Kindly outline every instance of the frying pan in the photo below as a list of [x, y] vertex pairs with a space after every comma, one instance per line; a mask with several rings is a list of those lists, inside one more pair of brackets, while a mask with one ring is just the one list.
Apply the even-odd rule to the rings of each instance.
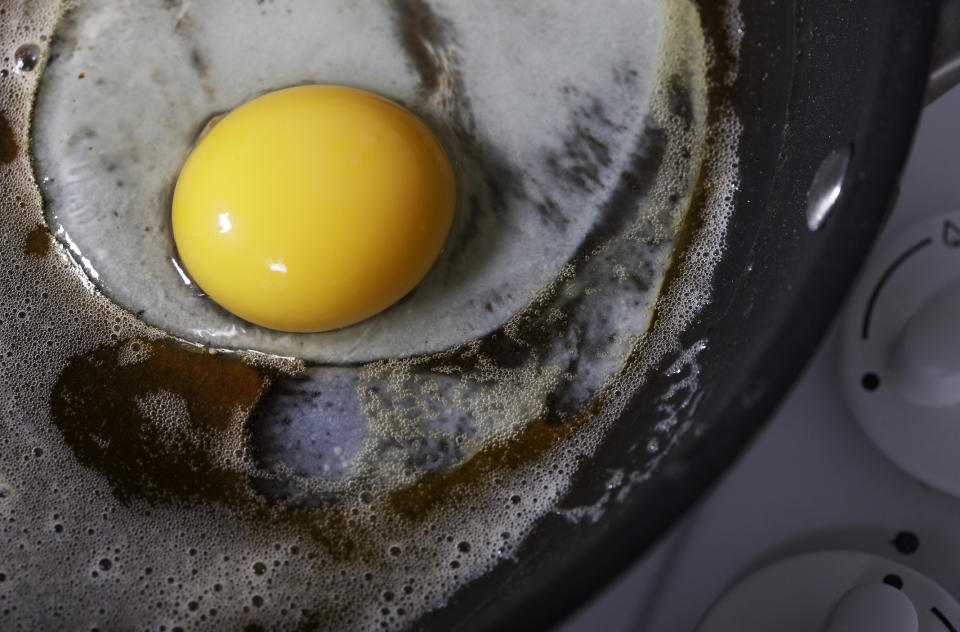
[[[446, 607], [422, 618], [415, 628], [446, 630], [542, 629], [558, 621], [636, 559], [704, 494], [749, 442], [793, 382], [829, 324], [889, 210], [925, 95], [940, 10], [936, 0], [837, 0], [741, 0], [745, 32], [738, 78], [728, 95], [743, 126], [739, 161], [741, 178], [723, 258], [716, 272], [712, 300], [683, 335], [682, 348], [702, 339], [710, 341], [700, 356], [697, 392], [688, 394], [698, 405], [680, 409], [678, 422], [688, 428], [654, 465], [643, 448], [654, 434], [645, 413], [669, 396], [664, 380], [649, 380], [633, 398], [623, 416], [638, 423], [615, 423], [592, 460], [581, 468], [561, 507], [590, 505], [603, 496], [610, 470], [648, 471], [647, 481], [624, 490], [596, 522], [574, 522], [548, 514], [529, 536], [515, 558], [455, 594]], [[956, 66], [940, 65], [927, 96], [934, 96], [955, 79]], [[699, 6], [706, 27], [718, 29], [724, 15], [707, 0]], [[661, 372], [677, 358], [668, 356], [662, 360]], [[939, 52], [947, 61], [950, 49]]]

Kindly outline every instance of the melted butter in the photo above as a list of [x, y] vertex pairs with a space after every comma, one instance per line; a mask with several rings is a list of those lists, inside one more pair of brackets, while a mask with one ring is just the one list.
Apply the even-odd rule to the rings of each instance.
[[231, 357], [184, 349], [165, 341], [135, 340], [99, 348], [70, 360], [58, 379], [51, 397], [53, 420], [81, 463], [106, 477], [120, 501], [141, 498], [151, 502], [220, 502], [230, 505], [251, 505], [254, 498], [238, 465], [244, 447], [243, 423], [265, 387], [266, 379], [259, 371]]
[[19, 149], [15, 140], [9, 123], [1, 111], [0, 114], [0, 163], [8, 163], [15, 159], [18, 153]]
[[49, 252], [52, 238], [46, 227], [42, 224], [38, 224], [27, 233], [25, 240], [25, 251], [29, 254], [38, 257], [43, 257]]

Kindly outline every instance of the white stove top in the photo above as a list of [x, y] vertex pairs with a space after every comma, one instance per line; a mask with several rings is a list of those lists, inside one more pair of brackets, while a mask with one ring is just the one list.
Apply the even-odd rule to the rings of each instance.
[[[956, 597], [960, 595], [960, 500], [932, 489], [901, 472], [879, 452], [861, 431], [847, 405], [840, 384], [840, 314], [807, 368], [780, 409], [735, 466], [697, 507], [642, 559], [612, 585], [555, 630], [559, 632], [611, 631], [691, 631], [717, 596], [745, 572], [757, 566], [794, 553], [824, 549], [853, 549], [882, 555], [912, 567], [929, 576]], [[898, 231], [920, 219], [960, 208], [960, 87], [943, 96], [924, 111], [907, 168], [901, 182], [901, 195], [885, 231]], [[920, 545], [911, 555], [900, 552], [892, 542], [901, 531], [916, 535]]]

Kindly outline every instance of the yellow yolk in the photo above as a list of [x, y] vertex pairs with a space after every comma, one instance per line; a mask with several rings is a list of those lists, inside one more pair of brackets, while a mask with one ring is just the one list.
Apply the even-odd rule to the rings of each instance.
[[172, 213], [173, 233], [181, 260], [197, 284], [217, 303], [245, 320], [274, 329], [299, 332], [321, 331], [347, 326], [374, 315], [403, 297], [423, 278], [440, 253], [452, 222], [455, 199], [454, 175], [445, 152], [425, 124], [399, 105], [370, 93], [345, 87], [317, 85], [291, 88], [268, 93], [236, 108], [213, 126], [193, 150], [182, 169], [174, 192]]

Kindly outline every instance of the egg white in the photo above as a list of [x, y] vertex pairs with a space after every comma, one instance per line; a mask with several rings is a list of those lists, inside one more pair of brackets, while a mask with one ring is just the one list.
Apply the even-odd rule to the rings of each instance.
[[[524, 306], [565, 266], [597, 219], [598, 203], [610, 195], [636, 136], [642, 131], [655, 69], [660, 14], [657, 1], [606, 3], [603, 10], [577, 3], [436, 2], [432, 5], [438, 19], [436, 40], [425, 43], [442, 67], [439, 85], [427, 91], [415, 60], [403, 46], [406, 35], [394, 9], [379, 2], [298, 1], [260, 4], [226, 1], [169, 3], [90, 0], [71, 12], [61, 26], [37, 95], [32, 147], [52, 229], [80, 252], [88, 273], [111, 298], [146, 321], [180, 337], [210, 346], [252, 349], [326, 363], [347, 363], [437, 351], [494, 330]], [[304, 335], [268, 331], [230, 315], [189, 285], [176, 265], [169, 227], [170, 195], [178, 172], [204, 122], [261, 93], [297, 83], [351, 84], [398, 100], [429, 121], [454, 160], [458, 179], [458, 209], [447, 247], [430, 274], [405, 300], [371, 319], [340, 331]], [[602, 156], [571, 156], [570, 138], [580, 130], [595, 140]], [[589, 176], [571, 177], [571, 162], [590, 163]]]

